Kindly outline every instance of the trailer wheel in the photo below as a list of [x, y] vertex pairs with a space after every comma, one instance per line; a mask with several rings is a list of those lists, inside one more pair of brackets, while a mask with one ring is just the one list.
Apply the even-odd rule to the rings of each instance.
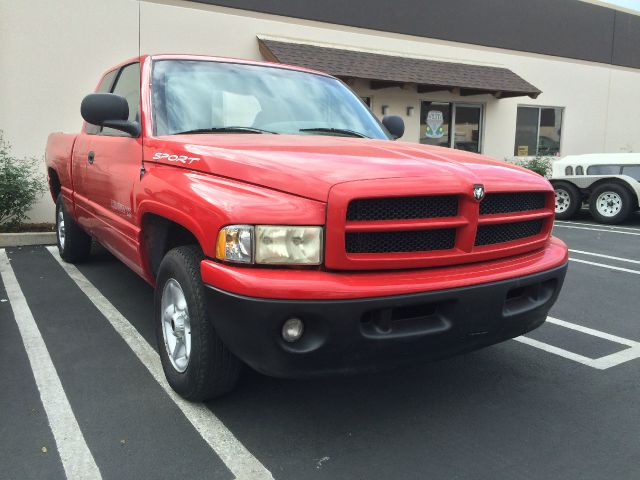
[[632, 210], [633, 201], [630, 192], [624, 187], [616, 183], [605, 183], [595, 188], [591, 193], [589, 200], [589, 204], [590, 212], [594, 219], [601, 223], [612, 224], [617, 224], [622, 222], [629, 217]]
[[200, 273], [200, 263], [204, 256], [199, 247], [191, 245], [174, 248], [165, 255], [159, 267], [154, 297], [154, 313], [159, 354], [166, 378], [172, 389], [186, 399], [194, 401], [201, 401], [215, 398], [230, 392], [236, 385], [240, 375], [242, 363], [226, 347], [217, 335], [209, 318], [205, 296], [205, 289], [202, 283]]
[[573, 217], [580, 208], [582, 203], [581, 194], [577, 188], [571, 184], [562, 182], [554, 184], [555, 196], [555, 217], [559, 220], [567, 220]]
[[62, 259], [69, 263], [78, 263], [87, 259], [90, 254], [92, 238], [85, 232], [81, 228], [67, 211], [64, 205], [62, 194], [59, 194], [56, 203], [56, 236], [59, 253]]

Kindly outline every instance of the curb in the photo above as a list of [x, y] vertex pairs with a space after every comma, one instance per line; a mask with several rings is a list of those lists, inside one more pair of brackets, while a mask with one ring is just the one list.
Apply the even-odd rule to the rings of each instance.
[[56, 232], [27, 232], [25, 233], [0, 233], [0, 248], [5, 247], [27, 246], [34, 245], [51, 245], [56, 244]]

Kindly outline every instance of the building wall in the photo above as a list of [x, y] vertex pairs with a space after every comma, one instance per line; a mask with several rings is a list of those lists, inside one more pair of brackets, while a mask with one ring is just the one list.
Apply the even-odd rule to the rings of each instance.
[[[418, 141], [420, 100], [456, 100], [485, 104], [484, 154], [502, 159], [513, 155], [517, 106], [521, 104], [565, 107], [562, 140], [562, 154], [629, 151], [640, 151], [640, 88], [640, 70], [583, 61], [456, 43], [226, 8], [178, 0], [155, 1], [117, 0], [67, 0], [60, 2], [33, 0], [18, 2], [0, 1], [0, 59], [3, 71], [12, 73], [0, 75], [0, 127], [18, 155], [42, 155], [48, 134], [52, 131], [78, 131], [82, 121], [79, 112], [80, 101], [85, 94], [93, 90], [102, 72], [110, 66], [138, 54], [139, 41], [141, 53], [195, 53], [261, 59], [256, 39], [258, 35], [416, 57], [507, 67], [543, 91], [536, 101], [527, 97], [498, 100], [488, 95], [461, 97], [449, 93], [417, 94], [415, 87], [369, 90], [367, 82], [357, 81], [351, 86], [361, 95], [373, 97], [373, 112], [380, 116], [381, 105], [389, 105], [391, 114], [403, 115], [408, 128], [403, 140]], [[53, 218], [51, 201], [47, 196], [31, 213], [31, 221], [47, 221]], [[406, 106], [414, 106], [413, 117], [406, 117]], [[38, 25], [37, 29], [25, 29], [24, 25]]]

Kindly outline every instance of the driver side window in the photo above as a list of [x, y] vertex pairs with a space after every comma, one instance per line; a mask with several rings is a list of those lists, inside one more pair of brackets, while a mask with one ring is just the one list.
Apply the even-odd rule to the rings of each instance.
[[[125, 66], [120, 70], [114, 86], [110, 92], [124, 97], [127, 101], [129, 108], [129, 121], [139, 121], [140, 101], [140, 63], [134, 63]], [[117, 136], [127, 136], [127, 134], [117, 130], [105, 127], [102, 131], [102, 135]]]

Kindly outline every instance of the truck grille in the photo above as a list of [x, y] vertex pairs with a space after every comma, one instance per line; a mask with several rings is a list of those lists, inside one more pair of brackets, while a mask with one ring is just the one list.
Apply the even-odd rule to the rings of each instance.
[[510, 192], [508, 193], [499, 193], [487, 194], [480, 204], [480, 215], [529, 211], [543, 209], [545, 206], [545, 194], [542, 192]]
[[548, 191], [502, 192], [489, 192], [481, 202], [474, 199], [471, 191], [462, 185], [453, 187], [451, 193], [424, 195], [423, 179], [406, 179], [388, 180], [383, 189], [401, 192], [402, 196], [376, 197], [365, 196], [372, 191], [381, 191], [379, 179], [335, 186], [330, 195], [327, 219], [325, 265], [328, 269], [393, 269], [451, 265], [501, 258], [541, 247], [550, 233], [553, 221], [553, 193]]
[[508, 242], [538, 235], [542, 231], [543, 221], [540, 219], [536, 220], [508, 223], [503, 223], [487, 225], [480, 225], [477, 231], [475, 241], [475, 246], [482, 246]]
[[423, 196], [359, 199], [353, 200], [349, 203], [347, 214], [347, 221], [370, 221], [400, 219], [423, 219], [456, 216], [458, 211], [458, 198], [454, 195], [447, 196]]
[[456, 230], [454, 228], [443, 229], [388, 232], [359, 232], [346, 234], [346, 251], [349, 253], [383, 253], [406, 252], [421, 252], [450, 249], [454, 247]]

